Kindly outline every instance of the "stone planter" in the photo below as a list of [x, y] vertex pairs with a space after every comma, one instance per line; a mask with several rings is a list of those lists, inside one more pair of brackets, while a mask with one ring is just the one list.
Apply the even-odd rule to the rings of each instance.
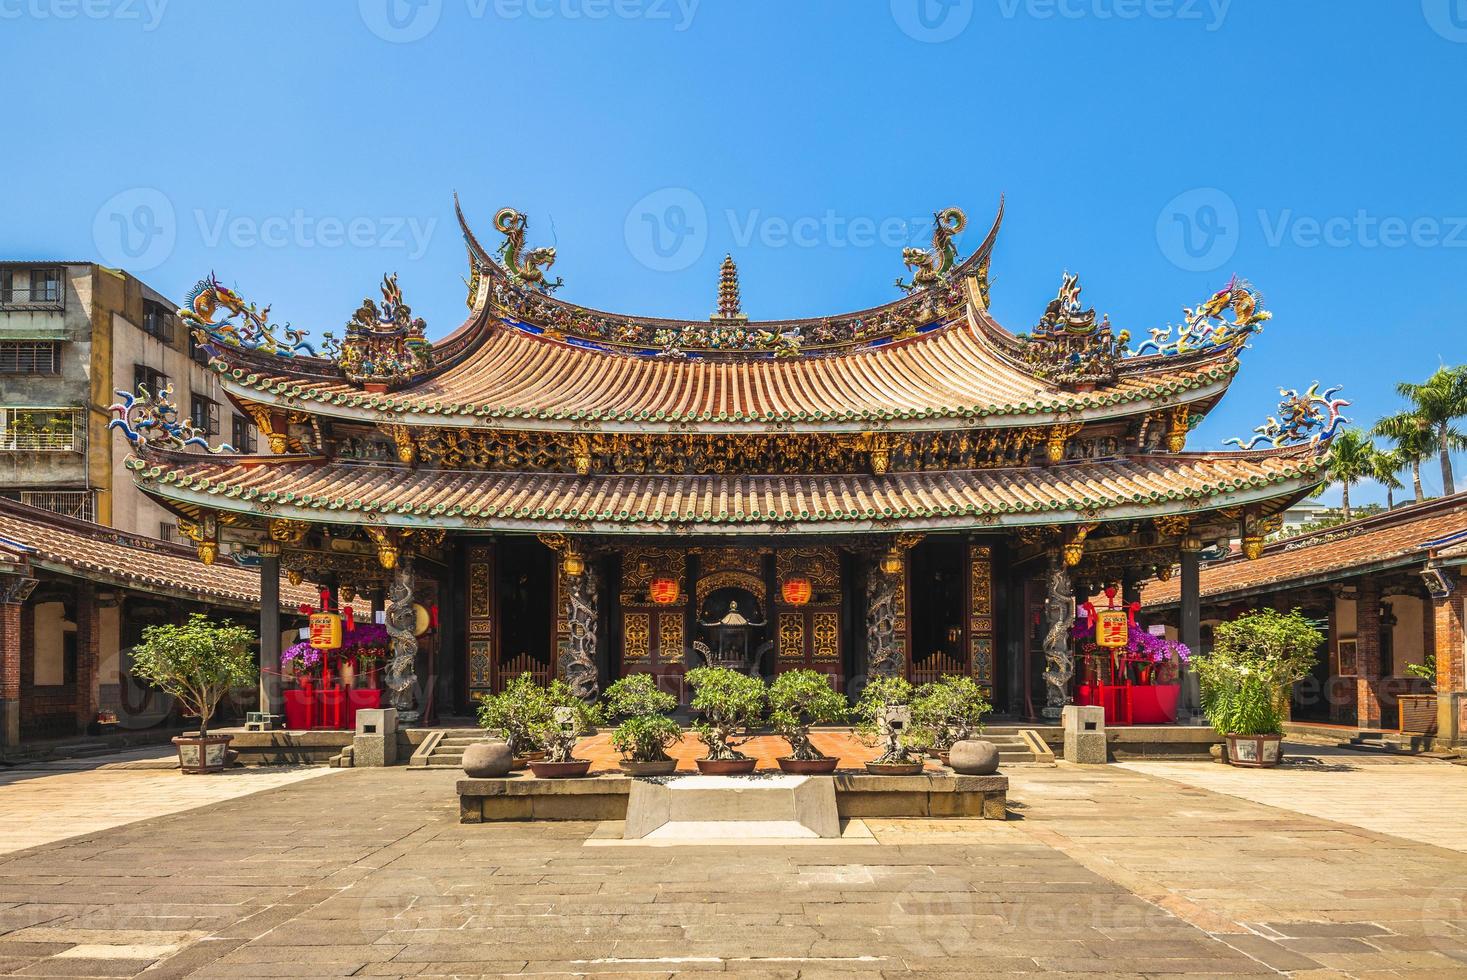
[[621, 760], [620, 765], [621, 771], [630, 777], [642, 777], [669, 776], [675, 772], [678, 764], [676, 759], [664, 759], [666, 760], [643, 761]]
[[1267, 768], [1277, 766], [1282, 759], [1282, 736], [1277, 734], [1261, 735], [1243, 735], [1227, 734], [1226, 738], [1227, 746], [1227, 761], [1235, 767], [1254, 768]]
[[528, 768], [530, 762], [543, 760], [546, 754], [542, 751], [537, 751], [514, 757], [511, 766], [511, 771], [522, 771]]
[[829, 774], [835, 771], [839, 760], [834, 757], [829, 757], [811, 760], [801, 760], [790, 758], [780, 758], [776, 760], [781, 771], [790, 774], [803, 775]]
[[471, 744], [465, 748], [462, 760], [462, 768], [468, 778], [497, 778], [507, 776], [513, 768], [514, 761], [508, 744], [502, 741], [485, 741]]
[[866, 762], [865, 767], [867, 772], [874, 775], [905, 776], [919, 775], [924, 771], [925, 765], [923, 761], [919, 760], [909, 763], [888, 763]]
[[699, 770], [703, 775], [745, 775], [754, 772], [758, 760], [751, 758], [726, 760], [702, 759], [695, 760]]
[[177, 747], [180, 771], [189, 774], [199, 774], [220, 772], [227, 768], [230, 761], [228, 747], [234, 736], [227, 734], [201, 736], [196, 733], [172, 738], [172, 743]]
[[529, 767], [535, 776], [542, 779], [557, 779], [585, 777], [589, 771], [591, 763], [589, 760], [571, 760], [564, 762], [530, 761]]
[[945, 762], [957, 773], [964, 775], [990, 775], [998, 771], [1000, 758], [995, 744], [985, 740], [970, 739], [956, 742], [949, 751]]

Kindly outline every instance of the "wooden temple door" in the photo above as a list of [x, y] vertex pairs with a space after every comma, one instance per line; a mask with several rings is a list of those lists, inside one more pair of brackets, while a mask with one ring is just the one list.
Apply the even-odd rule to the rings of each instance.
[[795, 669], [815, 670], [829, 676], [836, 690], [843, 690], [844, 681], [841, 634], [841, 576], [838, 553], [832, 548], [779, 549], [775, 556], [776, 590], [773, 600], [777, 673]]
[[621, 677], [645, 672], [656, 678], [659, 688], [687, 702], [683, 681], [687, 645], [685, 630], [689, 596], [686, 581], [687, 562], [684, 552], [669, 549], [633, 548], [622, 553], [620, 582], [621, 652]]
[[492, 545], [472, 546], [467, 553], [467, 606], [464, 618], [467, 630], [467, 649], [466, 688], [470, 704], [476, 703], [479, 696], [495, 692], [498, 661], [496, 638], [497, 614], [495, 553]]

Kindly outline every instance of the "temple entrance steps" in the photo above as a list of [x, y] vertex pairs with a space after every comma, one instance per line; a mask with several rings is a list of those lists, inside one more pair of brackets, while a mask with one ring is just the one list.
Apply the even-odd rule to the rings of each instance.
[[413, 753], [407, 766], [413, 769], [456, 769], [461, 767], [464, 751], [470, 744], [491, 738], [483, 728], [440, 728], [431, 731]]
[[998, 750], [1001, 766], [1039, 762], [1053, 763], [1053, 756], [1038, 737], [1026, 738], [1024, 732], [1018, 729], [1007, 731], [994, 729], [986, 731], [977, 738], [993, 743]]

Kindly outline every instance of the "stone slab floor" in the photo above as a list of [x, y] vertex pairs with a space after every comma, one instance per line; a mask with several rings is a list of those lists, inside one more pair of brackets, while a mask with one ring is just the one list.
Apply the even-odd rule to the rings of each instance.
[[882, 846], [586, 848], [593, 824], [459, 825], [451, 771], [355, 770], [270, 783], [282, 773], [204, 778], [129, 769], [29, 774], [0, 784], [5, 819], [50, 824], [50, 841], [0, 855], [0, 975], [58, 977], [233, 977], [733, 974], [754, 977], [859, 977], [921, 972], [950, 976], [1467, 977], [1467, 853], [1301, 809], [1350, 808], [1346, 817], [1442, 799], [1433, 822], [1461, 829], [1464, 767], [1416, 763], [1409, 782], [1362, 780], [1378, 770], [1331, 759], [1329, 771], [1275, 772], [1268, 805], [1198, 784], [1216, 777], [1205, 765], [1014, 768], [1010, 821], [867, 821]]

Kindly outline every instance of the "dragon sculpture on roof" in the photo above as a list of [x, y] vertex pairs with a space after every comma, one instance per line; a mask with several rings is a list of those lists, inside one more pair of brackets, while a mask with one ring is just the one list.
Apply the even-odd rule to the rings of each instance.
[[498, 253], [512, 282], [531, 287], [548, 296], [564, 285], [562, 279], [548, 280], [544, 271], [555, 264], [557, 250], [553, 247], [542, 247], [526, 250], [527, 216], [513, 208], [506, 207], [499, 210], [494, 217], [494, 227], [507, 237], [499, 247]]
[[[1185, 308], [1183, 325], [1152, 329], [1149, 340], [1143, 342], [1135, 349], [1138, 356], [1149, 352], [1164, 355], [1177, 355], [1229, 346], [1240, 348], [1245, 345], [1248, 337], [1262, 329], [1262, 324], [1271, 319], [1272, 314], [1263, 308], [1263, 296], [1251, 283], [1235, 275], [1226, 286], [1196, 308]], [[1230, 309], [1234, 319], [1228, 320], [1225, 315]]]
[[[316, 356], [318, 351], [306, 340], [306, 333], [287, 324], [279, 326], [269, 323], [270, 306], [262, 310], [219, 282], [213, 271], [208, 276], [195, 284], [186, 297], [185, 306], [177, 311], [179, 317], [191, 326], [196, 339], [201, 343], [215, 342], [254, 351], [288, 357], [301, 355]], [[323, 346], [334, 346], [334, 338], [326, 334]]]
[[910, 284], [899, 277], [894, 281], [896, 286], [908, 293], [938, 285], [957, 263], [958, 253], [954, 238], [966, 228], [967, 220], [965, 212], [956, 207], [949, 207], [934, 213], [934, 228], [931, 249], [908, 247], [903, 250], [903, 262], [914, 274]]
[[1242, 449], [1251, 450], [1264, 443], [1276, 449], [1307, 441], [1313, 447], [1331, 440], [1349, 420], [1341, 414], [1342, 409], [1350, 405], [1350, 401], [1334, 397], [1343, 387], [1338, 385], [1321, 392], [1317, 381], [1302, 395], [1295, 389], [1280, 389], [1281, 400], [1278, 406], [1278, 415], [1268, 417], [1265, 423], [1255, 428], [1248, 442], [1236, 437], [1225, 441], [1224, 445], [1234, 445]]
[[176, 403], [172, 401], [173, 387], [170, 383], [155, 394], [150, 392], [146, 385], [139, 385], [136, 393], [120, 390], [115, 392], [121, 401], [109, 408], [116, 417], [109, 422], [109, 429], [120, 429], [129, 442], [138, 447], [152, 447], [181, 451], [193, 447], [201, 448], [210, 454], [235, 453], [237, 449], [227, 444], [211, 447], [206, 438], [208, 433], [194, 425], [190, 419], [180, 416]]

